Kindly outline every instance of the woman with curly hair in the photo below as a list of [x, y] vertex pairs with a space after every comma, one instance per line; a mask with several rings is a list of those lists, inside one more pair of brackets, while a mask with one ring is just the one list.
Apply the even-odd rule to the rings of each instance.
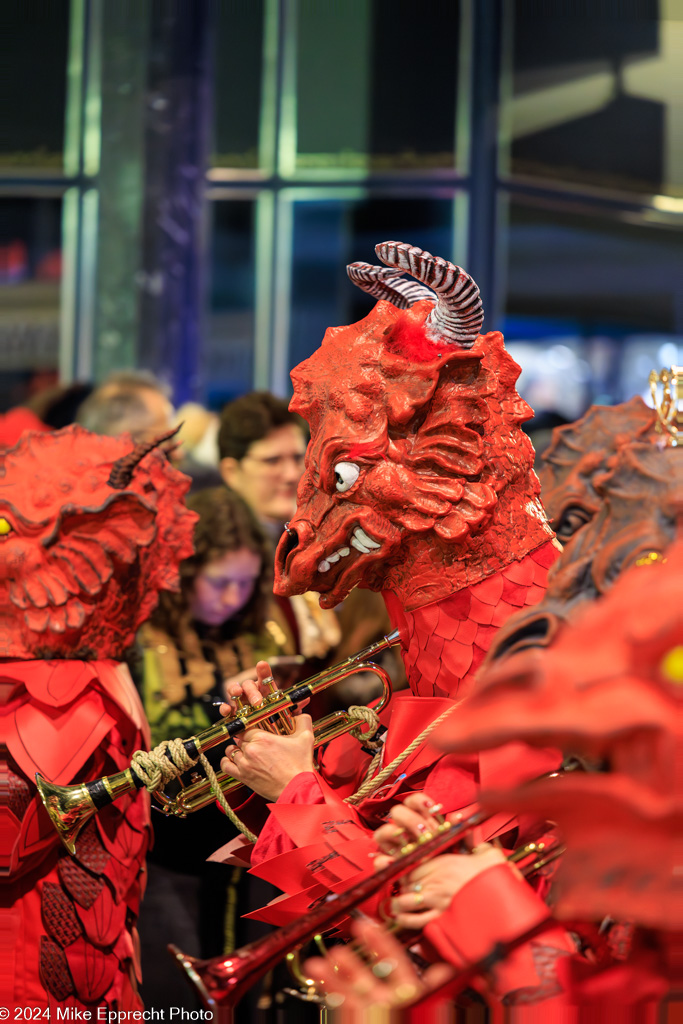
[[[180, 592], [166, 593], [140, 635], [143, 659], [140, 686], [154, 745], [175, 737], [186, 738], [206, 728], [220, 717], [214, 703], [223, 697], [222, 681], [254, 666], [258, 660], [287, 651], [285, 634], [277, 620], [272, 595], [272, 558], [265, 537], [251, 510], [237, 494], [222, 486], [194, 493], [186, 504], [199, 515], [194, 532], [195, 553], [180, 564]], [[148, 861], [149, 882], [140, 917], [143, 971], [143, 996], [147, 1006], [194, 1006], [194, 999], [181, 976], [169, 971], [165, 945], [171, 941], [195, 955], [213, 956], [241, 944], [243, 937], [234, 935], [240, 913], [247, 909], [243, 869], [207, 862], [206, 857], [235, 835], [234, 827], [214, 804], [185, 820], [153, 814], [155, 844]]]
[[144, 626], [141, 638], [144, 659], [143, 700], [152, 731], [153, 745], [174, 737], [187, 738], [220, 718], [212, 703], [223, 696], [222, 681], [254, 666], [260, 658], [279, 653], [285, 642], [284, 634], [272, 617], [272, 560], [265, 536], [249, 507], [237, 494], [222, 486], [198, 492], [188, 498], [187, 506], [199, 514], [194, 533], [195, 553], [180, 565], [181, 588], [178, 593], [165, 592], [149, 622]]

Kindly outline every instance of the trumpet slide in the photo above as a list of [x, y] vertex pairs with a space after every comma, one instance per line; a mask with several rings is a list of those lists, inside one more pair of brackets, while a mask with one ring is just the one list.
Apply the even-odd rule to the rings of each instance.
[[[208, 750], [256, 726], [286, 733], [293, 728], [292, 713], [312, 696], [357, 672], [372, 672], [381, 679], [383, 694], [374, 710], [380, 712], [391, 698], [391, 682], [384, 668], [367, 659], [399, 643], [400, 636], [397, 630], [348, 659], [285, 690], [277, 690], [271, 680], [271, 690], [258, 705], [251, 706], [239, 700], [236, 712], [185, 741], [172, 741], [161, 751], [166, 768], [165, 779], [160, 775], [151, 782], [147, 773], [138, 768], [135, 754], [129, 768], [98, 780], [59, 787], [36, 773], [36, 784], [44, 805], [66, 848], [74, 854], [77, 836], [84, 825], [100, 809], [124, 795], [145, 787], [155, 795], [165, 813], [182, 817], [211, 803], [214, 798], [212, 785], [206, 777], [184, 788], [173, 798], [159, 792], [170, 778], [178, 778]], [[359, 720], [346, 711], [336, 711], [314, 723], [315, 748], [359, 726]], [[223, 772], [217, 772], [216, 779], [223, 794], [239, 788], [243, 783]]]

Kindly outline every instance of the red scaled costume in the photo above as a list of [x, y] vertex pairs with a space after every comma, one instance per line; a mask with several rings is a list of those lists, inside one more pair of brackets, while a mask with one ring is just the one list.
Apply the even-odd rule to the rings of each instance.
[[[393, 698], [381, 763], [387, 768], [426, 728], [466, 694], [494, 633], [512, 612], [541, 598], [556, 550], [538, 496], [532, 449], [520, 426], [532, 413], [514, 389], [519, 369], [505, 351], [500, 333], [477, 334], [483, 318], [478, 290], [469, 276], [448, 262], [401, 243], [388, 242], [375, 250], [389, 269], [357, 264], [348, 269], [352, 280], [381, 300], [361, 323], [328, 331], [320, 349], [292, 373], [295, 394], [291, 408], [308, 418], [312, 434], [298, 496], [298, 510], [280, 544], [276, 560], [276, 591], [285, 594], [318, 591], [323, 607], [333, 607], [356, 585], [383, 593], [393, 625], [401, 629], [403, 658], [411, 691]], [[343, 800], [357, 790], [371, 762], [345, 737], [328, 745], [319, 773], [300, 773], [273, 806], [251, 857], [255, 873], [285, 888], [288, 895], [256, 915], [278, 923], [300, 914], [325, 891], [344, 888], [370, 870], [371, 833], [395, 801], [422, 789], [451, 812], [474, 802], [480, 784], [492, 784], [501, 776], [531, 777], [557, 764], [557, 754], [530, 754], [517, 744], [490, 756], [442, 757], [425, 742], [419, 744], [357, 809]], [[504, 814], [489, 824], [483, 837], [504, 833], [516, 824]], [[400, 277], [407, 270], [420, 284]]]
[[[485, 805], [554, 819], [568, 844], [556, 880], [555, 916], [586, 936], [592, 949], [590, 958], [557, 956], [551, 973], [569, 1005], [589, 1008], [592, 1014], [581, 1020], [655, 1022], [659, 1003], [670, 990], [679, 1000], [683, 992], [683, 901], [680, 882], [683, 845], [683, 715], [683, 615], [680, 598], [683, 546], [679, 540], [661, 561], [630, 568], [602, 600], [570, 618], [548, 650], [523, 652], [493, 667], [481, 677], [476, 692], [453, 719], [437, 730], [438, 744], [447, 750], [477, 750], [519, 739], [539, 748], [551, 743], [602, 763], [602, 772], [578, 773], [484, 796]], [[629, 927], [596, 928], [600, 920], [630, 922]]]
[[0, 1005], [12, 1006], [78, 1008], [95, 1004], [121, 1010], [141, 1008], [136, 985], [138, 966], [135, 924], [141, 895], [143, 863], [149, 835], [148, 797], [141, 792], [104, 809], [80, 834], [73, 858], [65, 851], [41, 803], [33, 781], [36, 771], [55, 784], [92, 780], [127, 767], [132, 751], [148, 744], [147, 725], [128, 671], [119, 661], [156, 603], [158, 590], [176, 588], [178, 562], [190, 554], [194, 516], [181, 504], [188, 483], [151, 444], [134, 449], [129, 438], [97, 437], [76, 426], [52, 434], [26, 433], [16, 445], [0, 454], [0, 887]]

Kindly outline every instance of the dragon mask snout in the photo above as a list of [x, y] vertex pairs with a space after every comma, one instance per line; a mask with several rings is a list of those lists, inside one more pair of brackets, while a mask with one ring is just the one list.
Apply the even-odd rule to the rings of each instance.
[[285, 574], [288, 557], [297, 549], [299, 542], [299, 535], [294, 527], [287, 523], [276, 549], [275, 558], [275, 566], [276, 576], [274, 589], [277, 594], [284, 593], [283, 584], [282, 580]]
[[398, 535], [393, 527], [376, 516], [363, 516], [363, 526], [358, 515], [347, 515], [343, 508], [337, 509], [316, 528], [305, 518], [301, 517], [289, 523], [277, 547], [275, 561], [275, 593], [282, 595], [302, 593], [310, 589], [320, 592], [322, 607], [332, 607], [346, 596], [360, 581], [372, 575], [373, 565], [386, 559], [396, 546]]

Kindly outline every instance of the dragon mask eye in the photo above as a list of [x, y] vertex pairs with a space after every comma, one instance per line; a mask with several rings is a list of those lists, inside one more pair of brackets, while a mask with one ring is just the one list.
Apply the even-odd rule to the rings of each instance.
[[358, 465], [348, 462], [340, 462], [334, 466], [335, 476], [335, 484], [337, 492], [343, 493], [352, 487], [357, 480], [359, 476], [360, 469]]
[[588, 522], [592, 519], [592, 514], [579, 506], [571, 506], [564, 510], [556, 526], [554, 527], [557, 538], [561, 543], [566, 544], [573, 536], [580, 529]]

